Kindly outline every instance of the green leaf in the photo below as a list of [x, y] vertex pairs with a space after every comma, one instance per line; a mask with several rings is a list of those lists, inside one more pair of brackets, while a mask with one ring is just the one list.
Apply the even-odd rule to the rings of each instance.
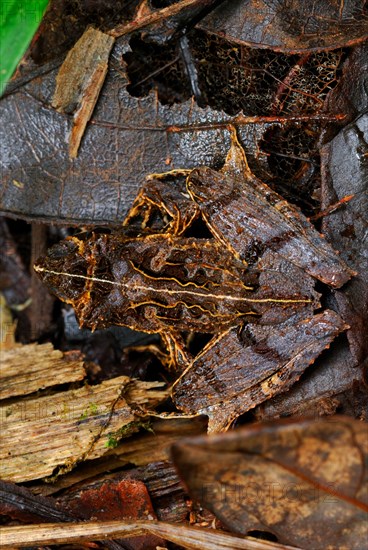
[[0, 0], [0, 95], [2, 94], [18, 63], [27, 49], [38, 27], [49, 0]]

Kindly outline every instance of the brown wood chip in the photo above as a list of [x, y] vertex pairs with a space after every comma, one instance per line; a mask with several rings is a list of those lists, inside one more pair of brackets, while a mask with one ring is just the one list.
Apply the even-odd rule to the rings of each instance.
[[70, 138], [69, 149], [70, 157], [76, 157], [85, 128], [91, 116], [107, 73], [109, 55], [114, 42], [114, 38], [96, 29], [88, 28], [68, 54], [59, 71], [56, 81], [56, 88], [52, 103], [53, 107], [62, 112], [69, 113], [74, 112], [74, 122]]
[[61, 351], [53, 349], [52, 344], [48, 343], [42, 345], [32, 344], [16, 347], [2, 351], [0, 377], [0, 399], [4, 399], [22, 395], [28, 395], [44, 388], [55, 386], [60, 384], [83, 380], [86, 374], [82, 361], [74, 360], [67, 360]]

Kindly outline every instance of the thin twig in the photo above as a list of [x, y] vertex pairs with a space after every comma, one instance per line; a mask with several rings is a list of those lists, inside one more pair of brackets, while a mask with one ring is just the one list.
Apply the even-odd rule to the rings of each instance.
[[324, 210], [314, 215], [310, 218], [310, 220], [315, 221], [321, 218], [326, 216], [335, 211], [355, 197], [355, 194], [351, 194], [344, 197], [335, 203], [331, 205]]
[[192, 550], [299, 550], [294, 547], [286, 546], [276, 543], [228, 534], [218, 531], [156, 521], [112, 521], [108, 522], [97, 522], [59, 523], [19, 526], [2, 528], [0, 540], [0, 548], [4, 550], [16, 547], [79, 543], [90, 541], [103, 541], [114, 538], [122, 538], [143, 535], [149, 533], [157, 535], [171, 542], [179, 544], [185, 548]]
[[[188, 8], [197, 6], [199, 4], [199, 0], [183, 0], [164, 8], [157, 10], [142, 17], [137, 20], [135, 20], [122, 24], [107, 32], [107, 33], [116, 38], [130, 33], [152, 24], [176, 15]], [[211, 2], [202, 0], [203, 8], [208, 3], [212, 4], [213, 0]]]

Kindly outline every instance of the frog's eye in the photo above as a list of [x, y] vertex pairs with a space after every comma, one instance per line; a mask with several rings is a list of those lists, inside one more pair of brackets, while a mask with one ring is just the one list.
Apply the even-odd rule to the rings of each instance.
[[65, 240], [60, 242], [48, 249], [47, 253], [50, 260], [61, 261], [67, 257], [71, 254], [77, 253], [78, 249], [76, 243], [71, 240]]

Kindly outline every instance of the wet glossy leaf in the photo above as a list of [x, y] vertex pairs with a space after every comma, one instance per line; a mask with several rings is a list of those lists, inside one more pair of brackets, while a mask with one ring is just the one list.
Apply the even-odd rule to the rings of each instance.
[[[93, 123], [88, 125], [77, 159], [71, 160], [67, 149], [72, 123], [71, 117], [50, 108], [56, 75], [55, 70], [43, 78], [40, 84], [35, 81], [4, 99], [1, 105], [3, 178], [0, 201], [2, 211], [34, 219], [55, 220], [66, 223], [74, 222], [101, 223], [121, 223], [147, 173], [164, 171], [173, 167], [190, 166], [211, 162], [224, 154], [223, 130], [214, 128], [196, 134], [190, 129], [191, 125], [209, 125], [228, 121], [229, 116], [198, 108], [189, 101], [173, 110], [169, 107], [161, 105], [154, 94], [138, 100], [126, 91], [127, 80], [122, 65], [122, 54], [129, 48], [127, 43], [121, 41], [114, 49], [112, 56], [113, 69], [109, 74], [94, 113]], [[173, 125], [184, 128], [184, 132], [169, 132]]]
[[238, 42], [253, 46], [266, 47], [279, 51], [290, 52], [317, 51], [336, 48], [355, 44], [366, 39], [367, 35], [368, 16], [364, 2], [360, 0], [349, 0], [345, 2], [323, 0], [313, 1], [294, 0], [290, 1], [280, 0], [274, 2], [254, 0], [247, 2], [240, 0], [232, 0], [223, 4], [215, 10], [199, 24], [201, 28], [220, 34]]
[[[183, 103], [171, 105], [163, 104], [161, 79], [153, 79], [148, 89], [134, 90], [127, 86], [134, 75], [132, 58], [135, 41], [120, 39], [115, 45], [110, 58], [110, 67], [102, 92], [82, 141], [77, 160], [70, 160], [67, 146], [72, 126], [72, 116], [57, 112], [51, 106], [57, 70], [52, 70], [39, 79], [29, 74], [30, 82], [18, 88], [14, 85], [12, 93], [2, 100], [0, 107], [3, 124], [1, 137], [3, 146], [2, 165], [3, 183], [0, 196], [0, 207], [3, 212], [32, 219], [47, 220], [65, 223], [120, 224], [146, 175], [152, 172], [161, 172], [173, 168], [190, 168], [202, 165], [214, 165], [222, 160], [230, 143], [224, 129], [230, 120], [239, 125], [240, 135], [250, 157], [257, 156], [257, 164], [267, 167], [269, 151], [273, 165], [278, 164], [272, 145], [261, 152], [258, 143], [273, 121], [271, 134], [281, 132], [287, 145], [281, 155], [301, 157], [301, 161], [291, 171], [296, 175], [302, 163], [304, 173], [311, 166], [302, 157], [315, 154], [318, 133], [309, 120], [325, 116], [321, 111], [326, 94], [336, 83], [336, 70], [340, 52], [335, 59], [326, 57], [322, 64], [326, 71], [327, 84], [311, 80], [312, 89], [306, 93], [300, 88], [290, 93], [290, 86], [280, 93], [279, 79], [288, 76], [295, 60], [279, 60], [267, 57], [266, 64], [273, 63], [273, 78], [250, 68], [262, 61], [248, 51], [247, 66], [242, 68], [243, 53], [238, 51], [229, 84], [224, 95], [222, 81], [218, 80], [231, 49], [229, 44], [214, 46], [224, 48], [225, 57], [213, 79], [209, 81], [209, 91], [219, 98], [211, 102], [209, 107], [202, 108], [189, 99], [190, 93], [182, 97]], [[281, 124], [279, 116], [303, 116], [309, 125], [306, 129], [294, 126], [294, 132]], [[169, 93], [177, 98], [186, 75], [180, 71], [173, 80], [178, 88]], [[243, 89], [235, 91], [237, 69], [242, 71]], [[199, 52], [205, 49], [209, 39], [203, 36]], [[131, 66], [128, 78], [122, 58]], [[170, 79], [165, 77], [164, 87], [171, 88]], [[265, 115], [272, 116], [261, 124], [259, 118]], [[279, 178], [286, 171], [280, 168], [275, 176]], [[207, 81], [208, 74], [205, 70], [202, 81]], [[281, 138], [279, 134], [274, 137], [279, 145]], [[156, 93], [149, 92], [152, 87], [157, 89]], [[231, 114], [238, 114], [235, 121]], [[255, 109], [258, 99], [261, 105]], [[246, 118], [240, 113], [245, 110]]]
[[272, 533], [279, 542], [307, 549], [322, 550], [331, 549], [362, 550], [368, 535], [367, 455], [368, 451], [367, 424], [339, 416], [315, 422], [311, 420], [291, 420], [255, 425], [220, 436], [208, 438], [201, 437], [183, 440], [173, 446], [173, 457], [181, 475], [191, 495], [209, 509], [232, 531], [244, 535], [255, 530]]

